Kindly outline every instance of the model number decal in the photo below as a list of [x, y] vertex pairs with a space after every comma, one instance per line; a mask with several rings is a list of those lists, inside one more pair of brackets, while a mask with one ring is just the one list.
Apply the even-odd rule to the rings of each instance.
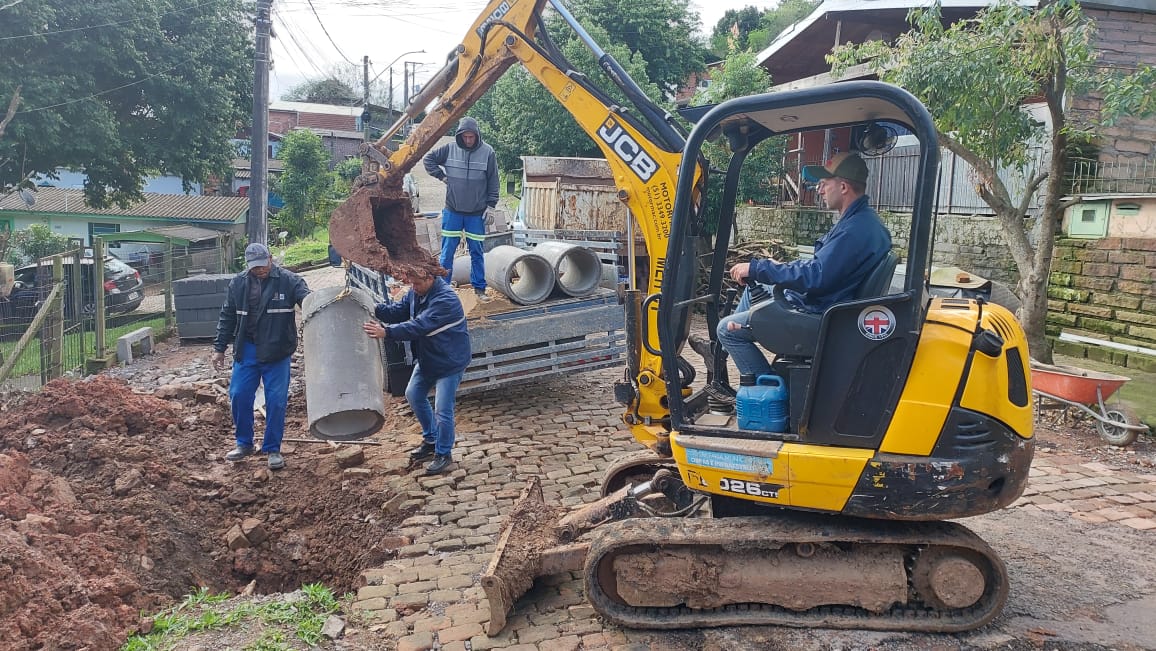
[[503, 19], [511, 8], [509, 2], [503, 2], [496, 8], [476, 30], [477, 36], [484, 38], [487, 31], [490, 25]]
[[720, 478], [720, 489], [726, 492], [770, 498], [777, 498], [779, 490], [784, 486], [781, 485], [726, 478]]

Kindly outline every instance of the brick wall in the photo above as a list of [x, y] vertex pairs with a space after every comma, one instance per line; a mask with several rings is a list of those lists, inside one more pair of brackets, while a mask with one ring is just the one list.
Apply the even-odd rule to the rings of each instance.
[[[1054, 337], [1064, 332], [1156, 350], [1156, 238], [1107, 238], [1098, 240], [1062, 239], [1057, 241], [1048, 290], [1049, 302], [1048, 335]], [[1056, 352], [1077, 357], [1087, 357], [1124, 366], [1156, 372], [1156, 357], [1056, 340]]]
[[[1100, 63], [1119, 68], [1123, 72], [1133, 71], [1138, 64], [1156, 65], [1156, 13], [1097, 9], [1084, 7], [1085, 14], [1095, 21], [1097, 29], [1095, 45], [1100, 54]], [[1156, 154], [1156, 116], [1145, 119], [1123, 118], [1114, 126], [1097, 130], [1100, 162], [1106, 164], [1134, 162]], [[1094, 94], [1073, 99], [1073, 117], [1095, 122], [1101, 100]]]

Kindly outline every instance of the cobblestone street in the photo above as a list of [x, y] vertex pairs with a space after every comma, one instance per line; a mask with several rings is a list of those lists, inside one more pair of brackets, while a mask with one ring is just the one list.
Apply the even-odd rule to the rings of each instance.
[[[611, 385], [621, 370], [604, 370], [459, 400], [456, 466], [448, 476], [425, 478], [412, 471], [393, 479], [392, 488], [413, 512], [391, 545], [397, 557], [365, 573], [356, 606], [367, 617], [369, 626], [393, 636], [400, 651], [506, 649], [564, 651], [578, 649], [778, 649], [876, 648], [899, 649], [1007, 648], [1008, 642], [1050, 637], [1030, 629], [1053, 630], [1046, 622], [1067, 620], [1065, 601], [1016, 602], [1023, 592], [1034, 594], [1036, 585], [1017, 585], [1041, 549], [1093, 532], [1142, 551], [1156, 540], [1156, 475], [1133, 473], [1056, 454], [1037, 453], [1029, 489], [1011, 510], [966, 521], [1002, 555], [1011, 570], [1013, 587], [1007, 611], [990, 627], [970, 634], [937, 636], [765, 627], [706, 629], [678, 632], [626, 630], [604, 624], [585, 601], [581, 581], [567, 574], [542, 578], [518, 603], [501, 635], [490, 638], [483, 632], [490, 613], [478, 580], [495, 546], [501, 524], [530, 475], [542, 476], [546, 502], [571, 506], [597, 499], [603, 467], [620, 455], [640, 448], [621, 425], [618, 407], [611, 400]], [[1135, 578], [1139, 596], [1120, 585], [1121, 594], [1103, 597], [1109, 605], [1156, 592], [1156, 575], [1150, 562], [1120, 571]], [[397, 467], [407, 447], [417, 443], [419, 432], [412, 427], [395, 437], [385, 431], [377, 437], [384, 443], [378, 457]], [[1156, 648], [1156, 629], [1120, 630], [1119, 648]], [[1094, 562], [1086, 562], [1074, 559], [1054, 580], [1081, 583]], [[1088, 643], [1079, 631], [1053, 639]]]

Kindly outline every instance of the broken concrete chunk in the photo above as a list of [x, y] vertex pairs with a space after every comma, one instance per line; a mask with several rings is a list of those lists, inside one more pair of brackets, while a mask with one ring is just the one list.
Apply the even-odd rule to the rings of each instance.
[[229, 549], [234, 551], [250, 547], [250, 543], [243, 533], [240, 525], [235, 525], [226, 533], [226, 541]]
[[241, 530], [243, 534], [249, 541], [254, 546], [260, 545], [267, 537], [267, 533], [264, 526], [264, 522], [255, 518], [246, 518], [241, 524]]
[[355, 445], [341, 447], [335, 454], [335, 458], [340, 467], [345, 468], [350, 468], [362, 464], [365, 460], [364, 450], [361, 446]]
[[130, 470], [123, 475], [117, 478], [114, 484], [113, 491], [115, 495], [122, 496], [143, 483], [143, 477], [139, 470], [134, 468]]
[[321, 631], [322, 635], [330, 639], [337, 639], [342, 636], [345, 628], [345, 622], [342, 618], [335, 615], [330, 615], [326, 620]]

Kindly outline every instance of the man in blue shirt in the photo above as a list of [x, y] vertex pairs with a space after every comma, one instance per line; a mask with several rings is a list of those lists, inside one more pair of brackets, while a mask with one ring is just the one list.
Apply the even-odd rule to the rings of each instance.
[[[471, 349], [464, 310], [456, 292], [443, 280], [424, 271], [414, 271], [399, 280], [410, 283], [411, 288], [400, 301], [377, 304], [374, 316], [379, 320], [363, 323], [363, 329], [370, 338], [409, 341], [416, 361], [406, 392], [406, 398], [422, 429], [423, 443], [409, 454], [412, 461], [435, 457], [424, 472], [431, 475], [446, 472], [452, 463], [452, 450], [455, 440], [455, 395], [464, 371], [471, 361]], [[432, 410], [428, 398], [430, 389], [434, 389], [434, 406]]]
[[[834, 304], [852, 299], [860, 285], [891, 248], [891, 237], [865, 195], [868, 169], [862, 158], [854, 152], [840, 152], [824, 165], [804, 166], [803, 175], [806, 180], [818, 183], [818, 191], [828, 208], [839, 213], [836, 224], [816, 242], [813, 259], [782, 263], [771, 260], [758, 260], [733, 266], [729, 274], [736, 283], [745, 284], [749, 278], [763, 285], [783, 285], [784, 297], [792, 308], [819, 314]], [[717, 331], [718, 340], [733, 359], [741, 375], [771, 374], [771, 367], [747, 325], [750, 311], [749, 291], [746, 291], [735, 312], [720, 321]], [[707, 387], [707, 393], [717, 400], [733, 402], [734, 391], [717, 380]]]

